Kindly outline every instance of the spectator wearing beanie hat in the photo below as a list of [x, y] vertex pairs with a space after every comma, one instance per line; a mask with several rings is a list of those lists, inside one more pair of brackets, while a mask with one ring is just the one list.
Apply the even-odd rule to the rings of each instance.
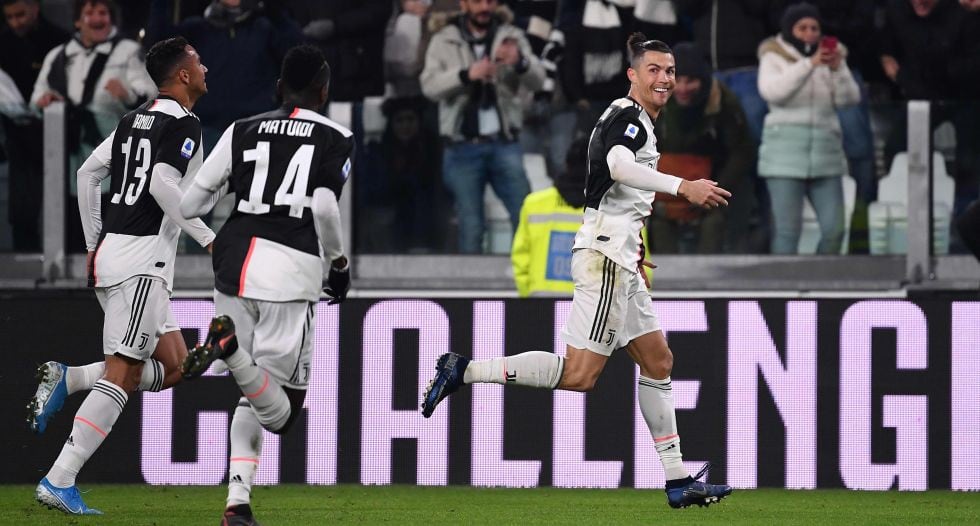
[[672, 97], [657, 121], [658, 147], [661, 154], [660, 169], [687, 179], [712, 179], [722, 186], [745, 198], [732, 200], [729, 208], [708, 210], [692, 208], [685, 200], [666, 194], [658, 194], [650, 221], [650, 238], [653, 253], [718, 253], [725, 249], [736, 252], [742, 248], [752, 202], [751, 175], [754, 171], [755, 147], [743, 110], [737, 96], [721, 82], [712, 76], [712, 70], [699, 46], [693, 43], [680, 43], [673, 48], [677, 83]]
[[760, 44], [759, 92], [771, 108], [765, 120], [759, 153], [758, 172], [766, 181], [770, 193], [774, 223], [772, 253], [796, 254], [802, 226], [803, 197], [809, 199], [816, 213], [821, 232], [817, 252], [821, 254], [840, 254], [845, 224], [841, 176], [847, 171], [836, 108], [859, 103], [859, 89], [845, 61], [846, 50], [841, 44], [831, 48], [820, 46], [821, 29], [818, 9], [807, 2], [787, 7], [781, 21], [781, 32]]
[[839, 108], [837, 112], [841, 125], [843, 146], [850, 176], [856, 183], [856, 197], [849, 238], [849, 252], [854, 253], [867, 253], [869, 248], [867, 237], [867, 204], [877, 199], [877, 177], [875, 163], [875, 151], [868, 92], [866, 82], [879, 82], [885, 79], [878, 62], [877, 36], [875, 30], [876, 0], [810, 0], [820, 12], [822, 34], [835, 36], [848, 47], [848, 66], [861, 91], [861, 99], [858, 104]]

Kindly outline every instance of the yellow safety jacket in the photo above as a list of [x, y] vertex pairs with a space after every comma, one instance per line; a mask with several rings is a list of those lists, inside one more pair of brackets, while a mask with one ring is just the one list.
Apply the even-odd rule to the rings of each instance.
[[[513, 240], [511, 258], [515, 283], [520, 297], [539, 295], [545, 296], [572, 295], [574, 288], [571, 273], [571, 258], [575, 235], [582, 223], [584, 208], [574, 208], [565, 201], [555, 187], [528, 194], [521, 208], [519, 224]], [[646, 241], [646, 229], [642, 229], [642, 236], [646, 250], [646, 256], [649, 260], [649, 250]], [[645, 268], [648, 277], [652, 278], [652, 270]]]
[[575, 235], [582, 223], [583, 208], [574, 208], [564, 201], [555, 187], [528, 194], [521, 208], [519, 224], [513, 240], [511, 255], [515, 283], [520, 297], [527, 297], [533, 294], [549, 295], [571, 295], [574, 288], [571, 275], [571, 256]]

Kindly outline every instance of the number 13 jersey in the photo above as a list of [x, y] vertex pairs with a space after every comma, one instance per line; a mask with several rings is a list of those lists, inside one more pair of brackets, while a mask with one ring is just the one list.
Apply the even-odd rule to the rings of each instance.
[[198, 175], [200, 186], [218, 188], [227, 180], [229, 193], [235, 193], [235, 205], [231, 215], [218, 234], [213, 246], [213, 264], [216, 289], [225, 294], [266, 301], [317, 301], [320, 295], [323, 273], [321, 248], [310, 206], [314, 190], [321, 187], [331, 190], [338, 198], [351, 169], [350, 158], [354, 144], [351, 131], [316, 112], [298, 108], [281, 108], [274, 111], [235, 121], [224, 133]]
[[176, 249], [180, 228], [163, 210], [149, 191], [151, 177], [156, 166], [162, 162], [174, 168], [183, 176], [178, 186], [185, 189], [202, 163], [201, 142], [201, 126], [198, 118], [174, 100], [162, 96], [146, 103], [124, 116], [113, 133], [98, 146], [92, 155], [110, 169], [110, 199], [104, 205], [103, 222], [96, 251], [94, 272], [97, 287], [109, 287], [137, 275], [157, 276], [165, 280], [168, 290], [172, 287]]

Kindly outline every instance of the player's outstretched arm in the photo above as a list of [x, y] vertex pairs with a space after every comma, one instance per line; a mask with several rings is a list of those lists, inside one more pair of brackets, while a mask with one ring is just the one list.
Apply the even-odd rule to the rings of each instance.
[[165, 163], [158, 162], [153, 169], [149, 187], [149, 192], [164, 212], [184, 231], [203, 247], [208, 246], [215, 238], [214, 232], [199, 219], [185, 219], [180, 210], [180, 205], [182, 194], [179, 185], [182, 175], [178, 169]]
[[609, 168], [611, 178], [620, 183], [636, 189], [659, 192], [663, 192], [676, 195], [682, 179], [656, 170], [645, 165], [637, 163], [635, 153], [625, 146], [617, 145], [611, 148], [606, 157], [607, 164]]
[[732, 194], [719, 186], [716, 181], [705, 179], [700, 179], [695, 181], [683, 181], [678, 190], [677, 194], [683, 197], [693, 204], [705, 208], [715, 208], [728, 205], [727, 198], [730, 198]]
[[191, 182], [183, 193], [179, 205], [180, 215], [184, 218], [188, 220], [201, 217], [209, 213], [215, 205], [227, 192], [227, 183], [217, 190], [213, 191], [203, 187], [195, 182]]
[[197, 218], [207, 214], [227, 190], [227, 181], [231, 174], [232, 160], [231, 145], [234, 127], [234, 122], [224, 132], [210, 154], [196, 173], [191, 175], [192, 181], [183, 183], [185, 190], [179, 204], [180, 214], [185, 219]]

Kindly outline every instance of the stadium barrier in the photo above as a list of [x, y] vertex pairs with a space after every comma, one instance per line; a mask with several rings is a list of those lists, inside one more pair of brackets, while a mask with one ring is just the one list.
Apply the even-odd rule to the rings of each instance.
[[[692, 469], [709, 460], [716, 464], [710, 480], [741, 487], [980, 490], [980, 302], [973, 298], [885, 299], [686, 299], [654, 301], [675, 356], [673, 388], [684, 455]], [[612, 487], [658, 488], [664, 483], [661, 468], [635, 399], [636, 369], [624, 351], [613, 355], [593, 394], [585, 394], [481, 385], [456, 393], [427, 420], [418, 413], [419, 393], [431, 376], [436, 356], [449, 350], [483, 359], [530, 350], [564, 350], [558, 335], [571, 303], [558, 300], [441, 299], [354, 299], [340, 307], [319, 304], [307, 410], [287, 436], [267, 435], [256, 483], [278, 482], [505, 486]], [[107, 441], [81, 473], [80, 483], [220, 484], [227, 477], [228, 423], [238, 395], [233, 381], [225, 376], [207, 376], [164, 392], [135, 394]], [[22, 424], [24, 404], [35, 389], [32, 373], [38, 363], [51, 359], [80, 364], [99, 359], [101, 312], [90, 294], [8, 295], [0, 304], [7, 362], [0, 387], [4, 421], [15, 427], [3, 437], [8, 454], [0, 483], [35, 483], [60, 451], [82, 396], [75, 394], [42, 437], [33, 437]], [[190, 343], [201, 339], [214, 310], [209, 300], [178, 299], [173, 302], [176, 317]]]

